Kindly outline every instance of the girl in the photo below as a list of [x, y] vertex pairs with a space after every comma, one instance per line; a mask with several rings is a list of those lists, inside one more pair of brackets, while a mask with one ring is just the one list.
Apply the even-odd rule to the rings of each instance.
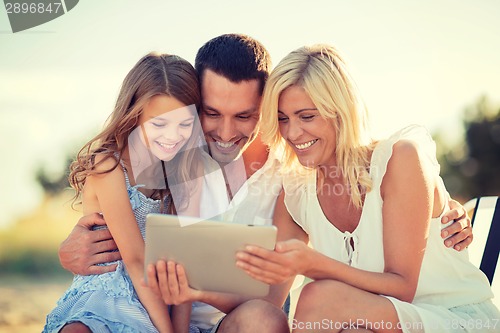
[[[116, 270], [102, 275], [75, 276], [73, 283], [59, 301], [56, 308], [48, 315], [44, 332], [188, 332], [191, 304], [172, 307], [170, 318], [168, 309], [161, 299], [141, 284], [144, 266], [144, 244], [145, 218], [148, 213], [179, 213], [197, 216], [199, 212], [199, 187], [194, 180], [201, 151], [198, 147], [202, 141], [202, 134], [196, 111], [200, 103], [200, 95], [196, 72], [188, 62], [178, 56], [152, 53], [142, 58], [127, 75], [122, 85], [114, 110], [102, 132], [83, 147], [71, 167], [70, 182], [76, 193], [75, 197], [81, 196], [84, 216], [97, 211], [102, 213], [124, 261], [115, 262]], [[171, 190], [174, 183], [176, 191]]]
[[[294, 173], [286, 173], [283, 192], [277, 204], [274, 220], [282, 237], [290, 240], [278, 243], [274, 252], [252, 247], [238, 254], [238, 264], [252, 276], [267, 283], [284, 283], [298, 273], [311, 278], [313, 282], [305, 286], [300, 296], [292, 326], [293, 332], [470, 332], [499, 331], [500, 314], [491, 301], [493, 295], [485, 275], [469, 262], [467, 251], [457, 252], [442, 245], [440, 219], [448, 209], [447, 193], [439, 175], [439, 167], [435, 155], [435, 145], [425, 129], [418, 126], [410, 126], [379, 142], [374, 141], [368, 136], [366, 111], [342, 58], [334, 48], [326, 45], [299, 48], [284, 58], [271, 74], [265, 88], [262, 105], [263, 118], [262, 125], [263, 138], [269, 145], [285, 145], [284, 161]], [[309, 239], [314, 249], [305, 245]]]

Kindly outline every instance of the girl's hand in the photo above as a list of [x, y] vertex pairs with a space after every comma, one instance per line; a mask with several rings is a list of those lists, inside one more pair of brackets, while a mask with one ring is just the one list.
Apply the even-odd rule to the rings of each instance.
[[144, 285], [152, 289], [154, 293], [161, 297], [166, 305], [178, 305], [199, 300], [204, 292], [193, 289], [189, 287], [186, 275], [183, 266], [172, 261], [166, 262], [162, 260], [159, 260], [156, 265], [149, 264], [147, 268], [148, 283]]
[[278, 242], [274, 251], [251, 245], [247, 246], [245, 250], [237, 253], [237, 260], [236, 265], [242, 269], [253, 278], [268, 284], [280, 284], [285, 282], [299, 274], [307, 275], [313, 262], [314, 251], [303, 242], [295, 239], [291, 239], [286, 241]]

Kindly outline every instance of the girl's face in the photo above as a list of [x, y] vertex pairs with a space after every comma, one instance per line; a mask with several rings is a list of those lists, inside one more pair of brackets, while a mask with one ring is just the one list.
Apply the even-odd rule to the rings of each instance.
[[335, 150], [336, 144], [335, 131], [333, 125], [319, 114], [318, 110], [303, 88], [299, 86], [290, 86], [281, 93], [278, 103], [278, 115], [279, 129], [282, 136], [297, 155], [299, 162], [303, 165], [309, 167], [314, 167], [328, 165], [335, 165]]
[[192, 134], [196, 111], [194, 106], [186, 106], [175, 98], [167, 95], [156, 95], [147, 102], [139, 119], [139, 123], [142, 129], [142, 134], [141, 138], [143, 142], [157, 158], [163, 161], [170, 161], [186, 143]]

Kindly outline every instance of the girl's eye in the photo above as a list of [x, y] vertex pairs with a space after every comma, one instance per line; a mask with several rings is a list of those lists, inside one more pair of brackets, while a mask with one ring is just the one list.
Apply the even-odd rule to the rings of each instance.
[[161, 128], [165, 126], [165, 125], [161, 123], [157, 123], [153, 122], [151, 123], [154, 127], [159, 128]]
[[286, 117], [278, 117], [278, 122], [284, 122], [288, 120], [288, 118]]
[[188, 122], [190, 123], [182, 123], [181, 122], [180, 127], [187, 128], [191, 127], [193, 124], [193, 122]]

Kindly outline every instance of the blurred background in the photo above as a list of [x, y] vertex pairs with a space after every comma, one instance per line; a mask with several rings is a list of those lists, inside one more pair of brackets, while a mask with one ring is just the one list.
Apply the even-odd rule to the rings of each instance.
[[177, 54], [192, 62], [199, 46], [219, 34], [235, 32], [248, 34], [261, 41], [270, 52], [275, 64], [287, 53], [303, 45], [324, 42], [336, 45], [346, 57], [370, 111], [374, 137], [381, 138], [410, 123], [419, 123], [429, 128], [437, 143], [443, 178], [451, 195], [462, 203], [477, 195], [500, 195], [500, 2], [493, 0], [434, 0], [374, 1], [369, 0], [265, 1], [195, 1], [151, 0], [147, 2], [102, 0], [79, 2], [73, 9], [55, 20], [19, 33], [12, 33], [5, 8], [0, 8], [0, 148], [2, 154], [0, 168], [0, 332], [41, 332], [45, 316], [71, 281], [71, 275], [59, 267], [57, 248], [79, 218], [80, 213], [71, 209], [72, 190], [68, 189], [67, 178], [68, 163], [84, 143], [97, 133], [111, 111], [124, 76], [143, 55], [153, 50]]

